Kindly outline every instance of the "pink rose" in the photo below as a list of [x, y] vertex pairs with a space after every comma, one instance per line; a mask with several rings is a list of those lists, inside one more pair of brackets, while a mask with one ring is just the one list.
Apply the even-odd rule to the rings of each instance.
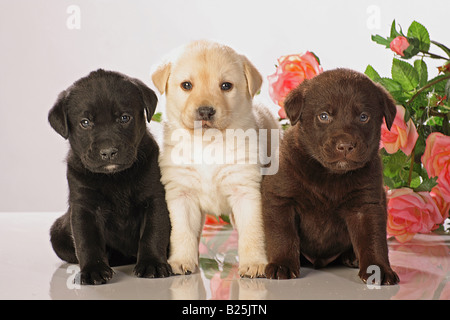
[[426, 147], [423, 155], [421, 159], [423, 165], [427, 171], [429, 177], [438, 177], [437, 180], [440, 195], [446, 202], [450, 202], [450, 137], [438, 132], [434, 132], [429, 135], [426, 141]]
[[434, 177], [439, 175], [446, 165], [450, 164], [450, 137], [438, 132], [434, 132], [429, 135], [426, 141], [426, 147], [423, 155], [421, 159], [422, 163], [427, 171], [429, 177]]
[[441, 195], [444, 200], [450, 203], [450, 164], [446, 164], [439, 174], [437, 180], [438, 186], [440, 190]]
[[436, 228], [443, 220], [440, 211], [429, 192], [415, 192], [411, 189], [407, 188], [401, 188], [388, 191], [388, 216], [387, 231], [389, 236], [394, 236], [400, 242], [406, 242], [413, 238], [416, 233], [428, 233]]
[[397, 113], [390, 131], [387, 128], [386, 124], [384, 119], [381, 129], [381, 133], [380, 148], [385, 148], [386, 152], [391, 154], [396, 153], [400, 148], [406, 155], [410, 155], [415, 146], [418, 136], [418, 134], [415, 125], [410, 118], [406, 124], [404, 118], [405, 114], [405, 110], [403, 106], [397, 105]]
[[397, 37], [391, 41], [390, 46], [391, 50], [396, 53], [400, 55], [400, 56], [404, 56], [404, 50], [406, 50], [409, 46], [410, 45], [407, 39], [408, 38], [406, 38], [402, 36], [399, 36]]
[[269, 94], [273, 101], [281, 107], [278, 113], [281, 119], [287, 118], [284, 109], [284, 99], [288, 93], [306, 79], [310, 79], [324, 71], [319, 64], [315, 56], [311, 52], [306, 52], [304, 55], [296, 54], [283, 56], [278, 59], [278, 66], [275, 73], [272, 75], [268, 76], [269, 86]]
[[439, 185], [433, 188], [430, 193], [431, 196], [435, 202], [441, 214], [442, 218], [442, 222], [447, 218], [449, 217], [450, 203], [450, 197], [441, 190], [441, 186]]

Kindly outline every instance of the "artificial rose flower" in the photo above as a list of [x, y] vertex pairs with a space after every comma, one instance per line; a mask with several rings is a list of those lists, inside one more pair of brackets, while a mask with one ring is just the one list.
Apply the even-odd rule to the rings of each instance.
[[434, 200], [428, 192], [415, 192], [411, 189], [407, 188], [401, 188], [388, 191], [388, 214], [387, 231], [389, 236], [394, 236], [400, 242], [406, 242], [413, 238], [416, 233], [427, 233], [437, 228], [442, 221], [442, 216]]
[[422, 163], [427, 171], [429, 177], [434, 177], [439, 176], [441, 172], [446, 166], [446, 165], [450, 165], [450, 137], [438, 132], [434, 132], [429, 135], [426, 141], [426, 147], [423, 155], [421, 159]]
[[406, 124], [404, 120], [405, 113], [405, 109], [402, 105], [397, 105], [397, 111], [396, 116], [389, 132], [384, 119], [381, 129], [380, 149], [384, 147], [387, 152], [391, 154], [396, 153], [399, 149], [403, 151], [406, 155], [410, 155], [415, 146], [416, 142], [418, 138], [418, 134], [415, 125], [410, 118]]
[[391, 41], [390, 46], [391, 50], [396, 53], [400, 55], [400, 56], [404, 56], [404, 50], [406, 50], [409, 46], [410, 45], [406, 37], [400, 36], [397, 37]]
[[440, 191], [441, 195], [444, 200], [445, 201], [450, 203], [450, 163], [449, 163], [444, 166], [443, 170], [439, 173], [437, 181]]
[[275, 73], [272, 75], [268, 76], [269, 86], [269, 94], [272, 100], [281, 107], [278, 113], [281, 119], [287, 118], [284, 109], [284, 99], [288, 93], [306, 79], [310, 79], [324, 71], [319, 64], [315, 56], [311, 52], [306, 52], [304, 55], [296, 54], [283, 56], [278, 59], [278, 66]]
[[441, 214], [442, 218], [443, 223], [445, 219], [449, 217], [450, 203], [450, 199], [449, 195], [446, 194], [441, 191], [441, 186], [439, 185], [434, 187], [433, 187], [430, 193], [431, 196], [435, 202]]

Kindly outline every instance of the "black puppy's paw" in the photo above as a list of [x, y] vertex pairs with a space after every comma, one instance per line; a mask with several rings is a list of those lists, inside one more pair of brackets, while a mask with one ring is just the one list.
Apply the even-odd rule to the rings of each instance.
[[388, 266], [369, 265], [369, 267], [360, 269], [359, 274], [358, 274], [362, 281], [369, 284], [374, 285], [394, 285], [400, 282], [399, 278], [395, 271], [394, 271]]
[[138, 261], [134, 269], [134, 272], [137, 277], [146, 278], [159, 278], [168, 277], [173, 274], [170, 266], [167, 262], [145, 261]]
[[297, 266], [293, 266], [295, 265], [290, 266], [282, 264], [273, 263], [269, 263], [266, 267], [265, 270], [265, 274], [266, 278], [271, 279], [289, 279], [298, 278], [300, 273], [300, 268]]
[[104, 284], [113, 277], [114, 271], [106, 264], [102, 262], [98, 262], [100, 263], [90, 264], [86, 265], [80, 272], [75, 279], [75, 281], [79, 281], [80, 284], [85, 285], [93, 285]]

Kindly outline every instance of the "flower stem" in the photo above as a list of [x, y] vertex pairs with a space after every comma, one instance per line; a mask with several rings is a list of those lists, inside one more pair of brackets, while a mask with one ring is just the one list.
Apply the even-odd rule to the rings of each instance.
[[414, 148], [412, 150], [411, 157], [411, 161], [409, 170], [408, 181], [407, 183], [410, 188], [411, 186], [412, 176], [413, 168], [415, 157], [415, 145]]
[[423, 50], [419, 51], [424, 54], [425, 55], [426, 55], [431, 58], [438, 59], [449, 60], [448, 58], [440, 56], [441, 55], [434, 54], [427, 51], [421, 51]]
[[428, 88], [440, 82], [441, 81], [448, 79], [450, 79], [450, 74], [447, 75], [447, 76], [437, 79], [429, 83], [421, 88], [414, 94], [412, 98], [408, 100], [407, 104], [409, 105], [418, 95]]

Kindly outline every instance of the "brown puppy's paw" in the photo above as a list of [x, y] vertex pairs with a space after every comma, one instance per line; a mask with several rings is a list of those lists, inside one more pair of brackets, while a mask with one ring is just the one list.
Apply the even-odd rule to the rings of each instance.
[[399, 278], [395, 271], [393, 271], [390, 267], [386, 266], [371, 265], [365, 269], [360, 269], [359, 276], [363, 282], [372, 285], [394, 285], [400, 282]]
[[266, 267], [265, 272], [266, 278], [271, 279], [289, 279], [298, 278], [300, 273], [300, 269], [299, 267], [283, 265], [275, 263], [269, 263]]

